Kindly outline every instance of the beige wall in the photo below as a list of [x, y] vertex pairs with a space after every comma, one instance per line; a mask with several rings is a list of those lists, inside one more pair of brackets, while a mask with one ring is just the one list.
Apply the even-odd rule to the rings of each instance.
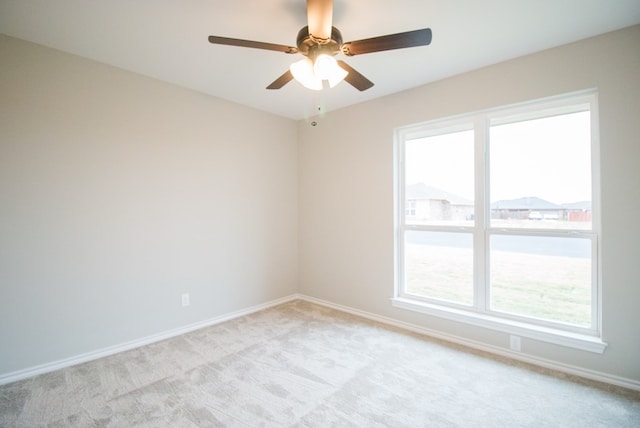
[[639, 217], [640, 212], [640, 48], [640, 25], [627, 29], [485, 68], [408, 91], [330, 113], [314, 128], [300, 121], [299, 181], [300, 185], [300, 291], [310, 296], [479, 342], [508, 349], [508, 335], [391, 307], [394, 285], [393, 174], [393, 129], [398, 126], [595, 87], [599, 89], [603, 221], [602, 235], [603, 335], [609, 346], [603, 355], [523, 339], [522, 351], [537, 358], [640, 381], [640, 309]]
[[[116, 345], [287, 296], [297, 290], [297, 133], [296, 122], [189, 91], [138, 75], [0, 35], [0, 375]], [[189, 292], [192, 305], [182, 309], [180, 295]]]

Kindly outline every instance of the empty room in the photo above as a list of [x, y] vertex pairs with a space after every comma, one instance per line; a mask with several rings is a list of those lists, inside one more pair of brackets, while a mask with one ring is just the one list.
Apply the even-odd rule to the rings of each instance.
[[378, 0], [201, 0], [167, 1], [0, 0], [0, 427], [214, 427], [290, 426], [401, 427], [636, 427], [640, 425], [640, 101], [640, 3], [636, 0], [410, 0], [393, 2]]

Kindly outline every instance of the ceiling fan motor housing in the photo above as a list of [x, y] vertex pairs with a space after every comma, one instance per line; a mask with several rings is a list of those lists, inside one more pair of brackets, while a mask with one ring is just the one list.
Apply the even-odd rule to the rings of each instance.
[[334, 56], [340, 52], [343, 41], [341, 32], [336, 28], [332, 26], [331, 39], [320, 41], [314, 38], [309, 32], [308, 26], [304, 26], [299, 32], [297, 38], [298, 52], [312, 59], [312, 60], [321, 54], [325, 54]]

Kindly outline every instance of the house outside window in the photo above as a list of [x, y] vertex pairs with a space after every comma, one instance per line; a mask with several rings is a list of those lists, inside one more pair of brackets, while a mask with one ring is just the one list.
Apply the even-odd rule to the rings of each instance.
[[396, 217], [396, 306], [602, 353], [605, 344], [600, 340], [601, 324], [600, 311], [598, 189], [598, 138], [596, 92], [571, 95], [400, 128], [396, 132], [397, 212], [406, 214]]
[[[405, 207], [405, 213], [406, 217], [412, 217], [416, 216], [416, 200], [414, 199], [407, 199]], [[407, 195], [408, 198], [410, 198], [410, 195]]]

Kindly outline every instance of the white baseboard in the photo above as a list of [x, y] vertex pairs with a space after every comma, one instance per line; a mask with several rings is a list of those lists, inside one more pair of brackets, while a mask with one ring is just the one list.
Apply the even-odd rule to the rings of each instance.
[[299, 299], [320, 305], [382, 323], [427, 336], [454, 343], [489, 353], [568, 374], [633, 390], [640, 391], [640, 382], [634, 380], [558, 362], [490, 345], [434, 330], [424, 327], [342, 305], [305, 295], [298, 295]]
[[527, 363], [592, 380], [622, 387], [640, 392], [640, 382], [608, 374], [516, 352], [460, 337], [443, 333], [435, 330], [383, 316], [301, 294], [293, 294], [288, 296], [199, 322], [131, 341], [64, 359], [5, 374], [0, 374], [0, 385], [6, 384], [123, 352], [237, 318], [295, 300], [302, 300], [348, 313], [427, 336], [432, 337]]
[[282, 298], [212, 318], [160, 333], [82, 354], [48, 363], [4, 374], [0, 374], [0, 385], [3, 385], [46, 373], [94, 360], [112, 355], [164, 340], [227, 321], [247, 315], [294, 300], [300, 299], [299, 294], [294, 294]]

